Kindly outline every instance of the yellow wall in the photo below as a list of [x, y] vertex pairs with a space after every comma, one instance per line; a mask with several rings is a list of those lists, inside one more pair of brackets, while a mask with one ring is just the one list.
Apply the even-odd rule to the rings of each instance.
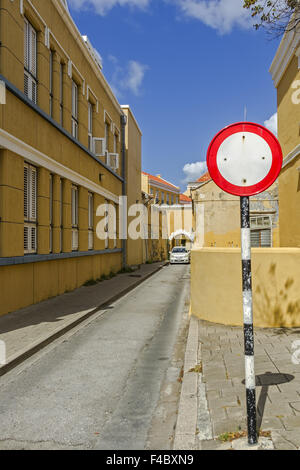
[[[142, 203], [141, 192], [142, 191], [141, 184], [141, 164], [142, 142], [142, 134], [129, 107], [123, 108], [123, 111], [127, 118], [126, 135], [126, 168], [127, 190], [127, 198], [128, 209], [133, 205]], [[127, 263], [129, 266], [142, 264], [145, 260], [143, 250], [143, 239], [135, 240], [128, 238], [127, 243]], [[128, 227], [133, 218], [135, 217], [128, 217]]]
[[[192, 314], [204, 320], [230, 325], [243, 325], [242, 296], [241, 259], [240, 249], [204, 248], [192, 250], [191, 279], [191, 308]], [[286, 248], [269, 248], [267, 249], [252, 249], [253, 294], [254, 316], [254, 325], [260, 327], [289, 327], [300, 326], [300, 279], [299, 275], [300, 255], [300, 249]]]
[[296, 146], [300, 144], [299, 121], [299, 114], [300, 104], [294, 104], [292, 98], [293, 94], [300, 88], [292, 88], [292, 85], [295, 80], [300, 80], [300, 71], [298, 68], [298, 58], [294, 55], [283, 76], [277, 88], [278, 123], [278, 135], [280, 143], [282, 147], [284, 157], [293, 150]]
[[299, 156], [283, 169], [279, 181], [279, 199], [280, 203], [279, 207], [280, 219], [280, 244], [284, 247], [300, 247], [300, 171], [297, 169], [300, 168], [300, 153]]
[[[196, 236], [196, 244], [206, 247], [240, 247], [240, 198], [223, 192], [212, 180], [199, 188], [191, 192], [194, 203], [194, 221], [193, 225], [196, 230], [196, 214], [199, 214], [198, 226]], [[258, 212], [271, 216], [272, 222], [273, 247], [279, 246], [278, 195], [278, 184], [274, 182], [274, 185], [265, 192], [250, 198], [250, 209], [252, 214], [256, 216]]]
[[[122, 176], [122, 166], [120, 132], [122, 110], [98, 66], [94, 62], [72, 20], [62, 6], [60, 0], [31, 0], [36, 12], [28, 1], [24, 0], [24, 15], [37, 31], [37, 78], [38, 82], [37, 109], [50, 117], [50, 51], [45, 44], [45, 23], [50, 30], [50, 47], [54, 54], [53, 67], [53, 107], [52, 120], [60, 126], [60, 64], [64, 64], [63, 85], [63, 130], [69, 134], [67, 136], [26, 102], [24, 91], [24, 16], [20, 13], [20, 1], [1, 0], [0, 29], [1, 50], [0, 59], [0, 72], [22, 95], [24, 102], [7, 88], [6, 95], [6, 105], [1, 107], [0, 120], [0, 135], [2, 147], [0, 151], [0, 259], [16, 257], [16, 262], [20, 263], [24, 254], [24, 163], [28, 162], [37, 168], [37, 250], [33, 257], [35, 262], [5, 266], [0, 266], [0, 315], [76, 288], [88, 281], [119, 270], [122, 262], [121, 241], [109, 240], [108, 249], [117, 251], [78, 257], [54, 259], [40, 261], [39, 255], [50, 255], [50, 192], [49, 185], [50, 171], [53, 176], [53, 253], [60, 255], [60, 181], [63, 185], [62, 203], [63, 207], [63, 255], [72, 251], [71, 198], [71, 188], [74, 183], [78, 186], [79, 252], [88, 252], [88, 191], [94, 194], [94, 250], [105, 250], [105, 242], [97, 238], [95, 231], [99, 219], [96, 215], [97, 207], [107, 199], [114, 204], [122, 194], [122, 181], [117, 176]], [[115, 175], [100, 163], [105, 163], [105, 157], [94, 158], [86, 151], [88, 146], [88, 103], [93, 104], [93, 137], [105, 138], [105, 123], [109, 124], [108, 151], [114, 152], [114, 135], [117, 136], [117, 149], [120, 165]], [[129, 157], [127, 170], [129, 199], [140, 199], [140, 169], [141, 148], [140, 137], [130, 119], [127, 134], [127, 153]], [[71, 131], [71, 99], [72, 79], [78, 84], [78, 138], [76, 142], [69, 138]], [[142, 242], [138, 241], [131, 247], [130, 256], [136, 255], [134, 262], [142, 260]], [[72, 78], [68, 74], [68, 61], [72, 61]], [[139, 184], [134, 188], [135, 181]]]
[[[300, 173], [298, 169], [300, 166], [300, 150], [295, 158], [287, 165], [283, 169], [279, 178], [280, 222], [280, 244], [284, 247], [300, 247]], [[293, 89], [293, 83], [300, 80], [300, 71], [298, 67], [298, 58], [294, 55], [277, 87], [278, 107], [278, 135], [283, 151], [284, 158], [297, 147], [300, 143], [299, 121], [300, 105], [293, 102], [293, 94], [297, 93], [294, 98], [299, 99], [299, 88], [298, 84]]]
[[10, 312], [47, 299], [73, 290], [83, 285], [86, 281], [99, 279], [103, 273], [107, 275], [111, 272], [117, 273], [121, 268], [121, 262], [119, 254], [109, 254], [105, 255], [96, 255], [80, 258], [75, 258], [24, 264], [13, 266], [2, 266], [0, 269], [0, 297], [1, 301], [0, 316]]

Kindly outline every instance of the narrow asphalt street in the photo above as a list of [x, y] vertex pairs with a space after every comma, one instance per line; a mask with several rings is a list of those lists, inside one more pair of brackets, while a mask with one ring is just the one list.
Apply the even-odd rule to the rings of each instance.
[[183, 360], [187, 326], [189, 299], [189, 267], [176, 265], [166, 267], [121, 299], [110, 306], [93, 320], [57, 340], [0, 379], [0, 408], [1, 424], [0, 449], [171, 449], [180, 390], [180, 376]]

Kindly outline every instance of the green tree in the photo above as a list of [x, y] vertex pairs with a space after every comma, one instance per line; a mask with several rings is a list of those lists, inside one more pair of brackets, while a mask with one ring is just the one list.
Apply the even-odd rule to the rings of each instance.
[[253, 26], [257, 29], [265, 27], [273, 33], [280, 35], [286, 31], [295, 30], [300, 20], [300, 0], [243, 0], [244, 4], [243, 6], [250, 11], [253, 18], [257, 19], [257, 23]]

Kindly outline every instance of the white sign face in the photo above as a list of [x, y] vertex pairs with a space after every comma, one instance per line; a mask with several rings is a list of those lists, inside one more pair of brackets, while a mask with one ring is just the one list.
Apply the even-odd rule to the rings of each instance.
[[220, 146], [218, 151], [216, 161], [218, 169], [223, 178], [233, 185], [246, 187], [256, 185], [266, 177], [270, 171], [272, 164], [272, 152], [266, 141], [260, 136], [251, 132], [237, 132], [226, 138]]

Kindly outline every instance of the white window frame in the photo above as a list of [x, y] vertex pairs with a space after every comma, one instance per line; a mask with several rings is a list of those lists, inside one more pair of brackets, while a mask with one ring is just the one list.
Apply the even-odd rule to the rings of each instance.
[[52, 253], [53, 251], [53, 180], [54, 182], [52, 173], [49, 176], [49, 252]]
[[88, 248], [89, 250], [93, 250], [94, 246], [94, 194], [89, 192], [88, 195]]
[[62, 254], [63, 250], [63, 181], [64, 180], [60, 179], [60, 251]]
[[27, 97], [36, 104], [37, 102], [37, 32], [28, 20], [24, 17], [24, 92]]
[[28, 254], [37, 253], [37, 168], [27, 163], [24, 163], [24, 253]]
[[62, 63], [60, 63], [60, 124], [63, 128], [63, 105], [64, 95], [63, 91], [64, 81], [64, 64]]
[[52, 118], [53, 118], [53, 80], [54, 60], [54, 51], [52, 50], [50, 50], [49, 57], [49, 113]]
[[92, 103], [88, 102], [88, 147], [91, 152], [94, 152], [93, 133], [93, 107]]
[[114, 242], [114, 249], [118, 248], [117, 247], [117, 233], [118, 215], [118, 204], [117, 206], [116, 202], [114, 206], [115, 210], [113, 224], [114, 224], [114, 228], [113, 232], [114, 236], [113, 240]]
[[106, 235], [105, 240], [105, 249], [109, 249], [109, 201], [107, 200], [105, 200], [105, 220], [106, 224], [105, 225], [105, 231]]
[[71, 101], [72, 113], [71, 123], [72, 129], [71, 127], [72, 132], [72, 136], [76, 139], [78, 139], [78, 95], [79, 97], [78, 91], [78, 87], [77, 83], [73, 80], [72, 81], [72, 103]]
[[115, 154], [119, 153], [117, 152], [118, 148], [118, 136], [115, 132], [114, 137], [114, 154]]
[[79, 229], [78, 231], [79, 221], [79, 191], [77, 186], [73, 185], [72, 184], [71, 193], [71, 213], [72, 235], [72, 251], [78, 251], [79, 247]]
[[107, 122], [105, 122], [105, 148], [106, 152], [109, 152], [109, 140], [110, 124]]
[[[273, 234], [272, 219], [270, 215], [268, 214], [261, 213], [259, 214], [250, 214], [250, 228], [251, 234], [254, 232], [258, 232], [259, 236], [259, 247], [267, 248], [273, 246]], [[269, 230], [270, 232], [270, 245], [266, 245], [262, 246], [261, 244], [262, 232]], [[251, 246], [256, 247], [256, 244]]]

